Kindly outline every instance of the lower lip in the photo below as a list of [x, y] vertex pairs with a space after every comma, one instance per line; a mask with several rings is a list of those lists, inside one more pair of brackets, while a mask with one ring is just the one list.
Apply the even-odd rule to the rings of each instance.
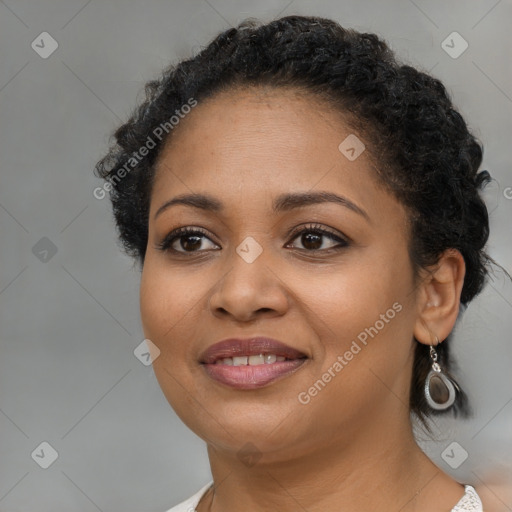
[[298, 359], [294, 360], [281, 361], [269, 364], [253, 365], [255, 366], [247, 365], [235, 366], [220, 364], [202, 364], [210, 378], [236, 389], [255, 389], [260, 388], [278, 379], [288, 375], [294, 372], [303, 365], [306, 359]]

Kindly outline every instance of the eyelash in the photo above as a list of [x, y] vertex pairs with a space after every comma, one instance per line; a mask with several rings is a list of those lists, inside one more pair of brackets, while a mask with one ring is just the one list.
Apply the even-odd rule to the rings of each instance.
[[[310, 224], [308, 225], [299, 227], [292, 230], [288, 233], [287, 238], [291, 237], [292, 241], [304, 233], [312, 233], [325, 236], [333, 241], [338, 242], [338, 246], [331, 247], [327, 249], [315, 249], [311, 250], [305, 249], [298, 249], [309, 253], [322, 252], [329, 252], [342, 250], [350, 245], [349, 238], [342, 237], [333, 232], [328, 230], [317, 224]], [[208, 238], [214, 243], [210, 238], [205, 230], [201, 228], [181, 227], [168, 234], [161, 242], [156, 245], [156, 249], [166, 252], [172, 252], [176, 254], [193, 254], [205, 251], [182, 251], [176, 250], [171, 247], [174, 242], [183, 237], [198, 235]]]

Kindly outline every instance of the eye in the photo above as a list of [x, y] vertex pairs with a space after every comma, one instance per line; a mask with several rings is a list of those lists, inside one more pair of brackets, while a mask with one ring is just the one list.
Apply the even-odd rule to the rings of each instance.
[[207, 240], [214, 246], [208, 249], [217, 248], [219, 247], [211, 241], [203, 230], [199, 228], [183, 227], [173, 231], [166, 236], [163, 241], [157, 244], [157, 249], [164, 251], [172, 251], [176, 253], [188, 253], [201, 252], [206, 249], [202, 247], [204, 241]]
[[[297, 247], [301, 250], [305, 250], [309, 252], [320, 251], [338, 250], [346, 247], [350, 244], [348, 241], [335, 233], [315, 224], [316, 225], [309, 225], [295, 230], [289, 235], [299, 240], [303, 247]], [[325, 245], [326, 240], [330, 240], [331, 244], [327, 243], [327, 248]], [[286, 247], [290, 247], [289, 243]], [[336, 242], [333, 245], [332, 242]]]
[[[168, 234], [161, 242], [157, 244], [156, 248], [162, 251], [169, 251], [182, 254], [203, 252], [207, 250], [216, 250], [221, 248], [208, 237], [206, 232], [200, 228], [185, 227], [181, 227]], [[317, 224], [303, 226], [292, 231], [289, 236], [293, 240], [298, 239], [303, 247], [296, 247], [297, 249], [309, 252], [339, 250], [348, 246], [349, 242], [341, 236]], [[212, 245], [205, 248], [203, 245], [206, 240]], [[292, 243], [288, 243], [285, 247], [291, 247]]]

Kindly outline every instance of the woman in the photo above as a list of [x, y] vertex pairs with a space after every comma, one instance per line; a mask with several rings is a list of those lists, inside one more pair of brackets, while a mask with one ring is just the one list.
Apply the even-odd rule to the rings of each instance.
[[224, 32], [195, 57], [166, 70], [160, 80], [146, 84], [147, 99], [115, 134], [115, 144], [97, 166], [99, 176], [106, 178], [123, 247], [141, 263], [140, 305], [144, 332], [152, 349], [154, 370], [164, 394], [180, 418], [206, 442], [214, 481], [171, 511], [284, 511], [377, 510], [384, 511], [483, 510], [475, 488], [457, 482], [430, 461], [412, 437], [411, 414], [425, 423], [430, 415], [451, 413], [467, 415], [468, 405], [463, 391], [450, 374], [449, 339], [460, 309], [481, 291], [490, 258], [483, 252], [489, 235], [488, 214], [479, 192], [489, 178], [487, 171], [478, 172], [483, 150], [452, 103], [440, 81], [407, 65], [400, 64], [385, 43], [373, 34], [362, 34], [327, 19], [291, 16], [262, 25], [249, 21]]

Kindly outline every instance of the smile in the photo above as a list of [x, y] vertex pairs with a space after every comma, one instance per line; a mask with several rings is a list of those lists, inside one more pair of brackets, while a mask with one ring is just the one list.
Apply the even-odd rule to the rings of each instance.
[[246, 365], [255, 366], [265, 364], [272, 364], [278, 362], [284, 361], [287, 359], [283, 356], [279, 356], [275, 354], [258, 354], [260, 355], [243, 356], [223, 358], [217, 359], [214, 364], [222, 364], [232, 366], [239, 366]]
[[[308, 358], [294, 359], [287, 360], [282, 356], [277, 356], [273, 354], [266, 355], [252, 356], [239, 356], [232, 358], [219, 359], [214, 364], [203, 364], [203, 367], [209, 377], [228, 386], [238, 389], [243, 389], [247, 390], [260, 388], [267, 385], [280, 378], [290, 375], [300, 368]], [[276, 359], [272, 362], [260, 362], [266, 357], [271, 360]]]
[[230, 339], [219, 342], [209, 347], [202, 355], [200, 362], [209, 378], [228, 386], [237, 389], [256, 389], [267, 385], [276, 380], [292, 374], [302, 366], [308, 358], [305, 354], [279, 341], [262, 337], [257, 337], [248, 339]]

